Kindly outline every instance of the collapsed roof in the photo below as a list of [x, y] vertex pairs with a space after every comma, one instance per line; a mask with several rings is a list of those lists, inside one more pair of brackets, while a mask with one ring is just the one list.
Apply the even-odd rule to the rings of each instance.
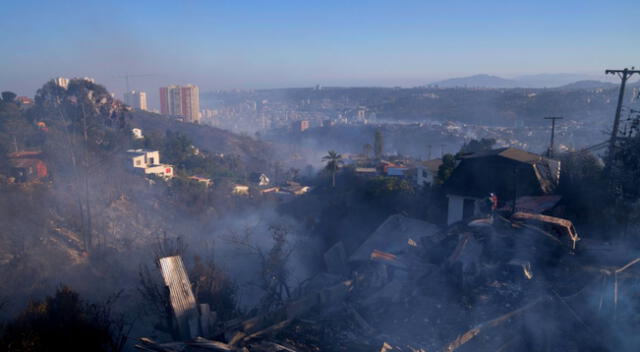
[[392, 254], [397, 254], [403, 251], [407, 248], [409, 240], [412, 239], [415, 241], [420, 238], [436, 233], [438, 230], [437, 226], [424, 221], [407, 217], [400, 214], [395, 214], [388, 218], [361, 244], [359, 248], [354, 251], [349, 258], [349, 261], [365, 261], [370, 259], [372, 253], [376, 250]]

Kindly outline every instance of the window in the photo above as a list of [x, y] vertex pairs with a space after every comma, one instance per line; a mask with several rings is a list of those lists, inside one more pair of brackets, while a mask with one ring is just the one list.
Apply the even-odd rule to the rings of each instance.
[[141, 160], [137, 159], [135, 162], [136, 167], [137, 166], [140, 166], [141, 164]]

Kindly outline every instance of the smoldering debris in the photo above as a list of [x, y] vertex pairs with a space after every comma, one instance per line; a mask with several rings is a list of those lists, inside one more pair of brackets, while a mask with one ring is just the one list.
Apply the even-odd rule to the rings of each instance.
[[[621, 264], [594, 268], [589, 247], [599, 244], [576, 242], [578, 235], [569, 220], [550, 217], [531, 221], [531, 216], [496, 213], [491, 221], [458, 223], [440, 230], [428, 223], [398, 215], [391, 216], [354, 253], [347, 253], [339, 243], [326, 252], [327, 270], [311, 278], [293, 292], [290, 298], [274, 308], [229, 321], [211, 320], [211, 313], [201, 307], [196, 337], [163, 343], [144, 338], [135, 346], [139, 349], [158, 352], [181, 351], [406, 351], [503, 351], [538, 350], [550, 351], [626, 349], [616, 332], [630, 322], [630, 315], [620, 313], [634, 310], [634, 296], [627, 293], [636, 291], [640, 257]], [[403, 234], [381, 242], [384, 233], [391, 236], [396, 232]]]

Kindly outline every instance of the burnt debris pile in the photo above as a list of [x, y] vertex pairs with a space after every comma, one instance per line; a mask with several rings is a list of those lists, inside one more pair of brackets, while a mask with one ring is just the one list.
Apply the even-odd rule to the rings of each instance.
[[161, 343], [145, 338], [138, 341], [136, 348], [148, 351], [460, 351], [579, 351], [628, 350], [637, 343], [637, 302], [639, 259], [622, 255], [614, 245], [581, 239], [570, 221], [554, 217], [523, 212], [497, 211], [487, 217], [467, 222], [459, 222], [442, 229], [423, 221], [399, 215], [391, 216], [351, 254], [339, 241], [324, 254], [326, 270], [307, 281], [293, 293], [294, 298], [268, 311], [229, 321], [220, 321], [207, 305], [197, 305], [179, 257], [162, 258], [160, 267], [168, 290], [174, 315], [174, 328], [180, 332], [181, 341]]

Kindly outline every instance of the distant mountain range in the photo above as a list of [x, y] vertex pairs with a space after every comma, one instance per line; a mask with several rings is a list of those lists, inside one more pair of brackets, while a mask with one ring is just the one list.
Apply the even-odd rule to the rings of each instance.
[[[510, 79], [485, 74], [481, 74], [465, 77], [455, 78], [432, 82], [427, 86], [436, 86], [444, 88], [463, 87], [472, 88], [550, 88], [573, 89], [583, 89], [612, 88], [618, 86], [618, 83], [607, 82], [598, 80], [592, 76], [576, 74], [548, 74], [528, 75], [520, 76]], [[637, 82], [631, 84], [637, 86]]]
[[432, 85], [445, 88], [461, 87], [488, 88], [511, 88], [522, 87], [522, 85], [516, 81], [486, 74], [479, 74], [477, 75], [469, 76], [467, 77], [455, 78], [434, 82], [428, 85]]

